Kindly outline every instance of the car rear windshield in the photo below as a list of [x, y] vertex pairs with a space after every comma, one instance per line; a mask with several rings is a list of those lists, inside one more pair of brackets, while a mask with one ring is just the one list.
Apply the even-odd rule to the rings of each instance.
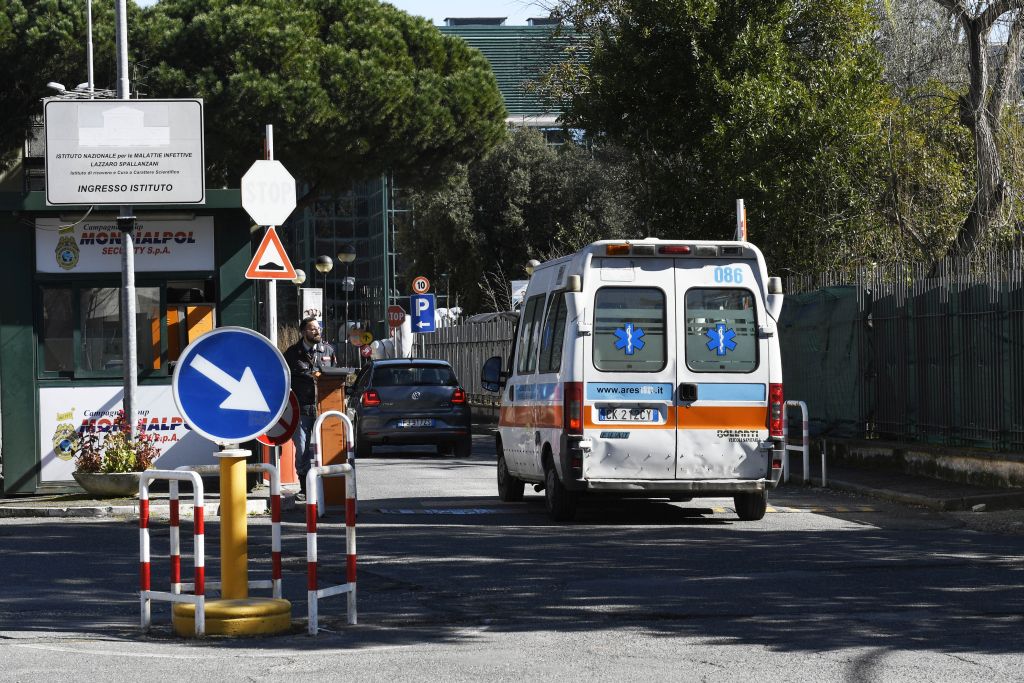
[[457, 381], [453, 372], [450, 368], [442, 366], [425, 366], [381, 367], [377, 368], [374, 372], [372, 384], [379, 387], [390, 386], [457, 386]]

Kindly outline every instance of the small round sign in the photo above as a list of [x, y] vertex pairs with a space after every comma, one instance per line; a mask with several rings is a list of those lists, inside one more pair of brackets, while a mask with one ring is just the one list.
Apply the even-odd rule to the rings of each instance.
[[400, 327], [405, 320], [406, 314], [403, 308], [398, 305], [391, 305], [387, 310], [387, 316], [389, 327], [394, 328]]
[[430, 282], [426, 277], [418, 276], [412, 282], [412, 289], [415, 294], [424, 294], [430, 291]]
[[289, 403], [281, 417], [276, 424], [271, 426], [264, 434], [257, 437], [258, 441], [266, 445], [278, 446], [287, 443], [292, 437], [298, 424], [300, 412], [297, 399], [293, 390], [289, 394]]
[[373, 334], [368, 331], [364, 331], [361, 336], [361, 341], [363, 346], [371, 344], [373, 341]]
[[369, 345], [365, 345], [360, 348], [360, 355], [364, 358], [370, 358], [372, 354], [372, 347]]
[[359, 329], [350, 331], [349, 340], [352, 345], [358, 347], [363, 346], [362, 340], [363, 330]]

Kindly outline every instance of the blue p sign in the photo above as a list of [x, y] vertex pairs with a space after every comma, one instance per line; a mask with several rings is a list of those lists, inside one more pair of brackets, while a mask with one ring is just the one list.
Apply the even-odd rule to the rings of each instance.
[[435, 298], [433, 294], [410, 295], [411, 323], [411, 327], [414, 332], [431, 332], [435, 331]]

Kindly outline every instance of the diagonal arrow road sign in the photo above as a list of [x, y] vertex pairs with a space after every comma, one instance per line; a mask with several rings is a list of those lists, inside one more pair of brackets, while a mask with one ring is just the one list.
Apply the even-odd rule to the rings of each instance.
[[190, 363], [191, 367], [230, 393], [218, 407], [224, 409], [263, 412], [271, 411], [253, 375], [250, 367], [246, 367], [240, 380], [236, 380], [227, 373], [197, 353]]

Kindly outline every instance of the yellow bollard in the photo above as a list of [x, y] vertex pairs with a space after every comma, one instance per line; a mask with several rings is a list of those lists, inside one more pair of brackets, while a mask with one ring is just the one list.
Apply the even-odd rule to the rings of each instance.
[[216, 454], [220, 461], [221, 535], [220, 543], [221, 573], [221, 594], [224, 599], [244, 599], [248, 597], [248, 574], [246, 492], [246, 460], [250, 451], [242, 450], [224, 450]]
[[[288, 600], [268, 598], [248, 598], [248, 576], [246, 462], [250, 451], [236, 449], [221, 451], [215, 454], [220, 459], [221, 575], [221, 600], [206, 600], [205, 607], [206, 634], [211, 635], [238, 636], [269, 635], [288, 631], [291, 626], [291, 604]], [[175, 632], [182, 636], [194, 636], [195, 604], [179, 603], [172, 608], [172, 621]]]

